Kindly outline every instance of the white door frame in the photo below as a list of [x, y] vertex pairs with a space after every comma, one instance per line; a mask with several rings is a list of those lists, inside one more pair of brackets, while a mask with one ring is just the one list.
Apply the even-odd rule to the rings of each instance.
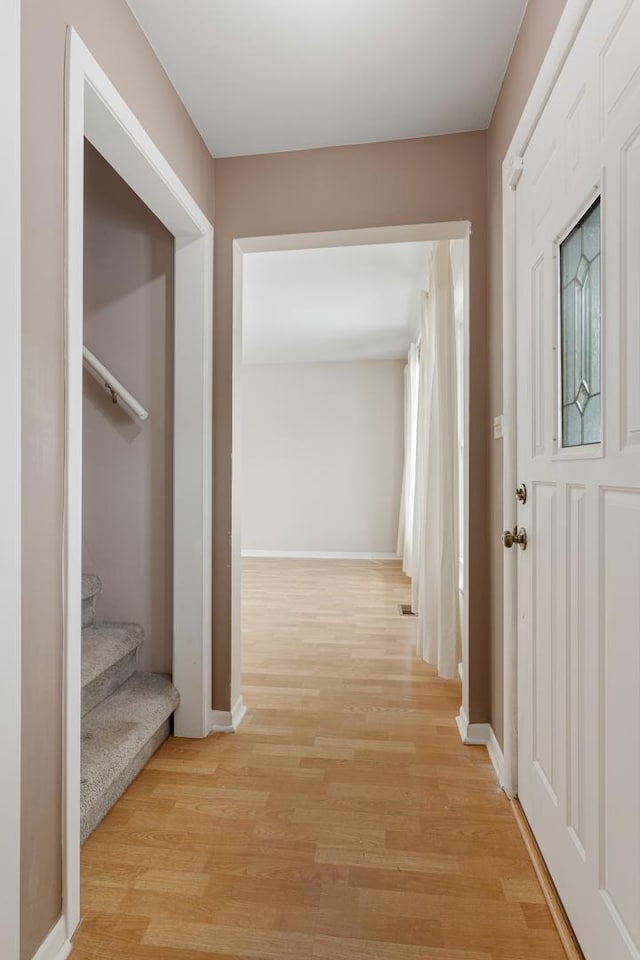
[[2, 291], [3, 313], [0, 325], [0, 382], [4, 391], [0, 410], [3, 468], [0, 472], [0, 503], [2, 507], [2, 537], [0, 541], [0, 636], [2, 643], [2, 669], [0, 673], [0, 762], [3, 774], [3, 785], [0, 794], [0, 941], [6, 960], [18, 960], [20, 942], [20, 832], [21, 724], [21, 365], [20, 176], [20, 0], [9, 0], [3, 10], [3, 25], [0, 31], [0, 114], [3, 119], [3, 138], [0, 147], [0, 180], [3, 190], [2, 228], [0, 232], [0, 287]]
[[[517, 477], [516, 389], [516, 190], [522, 169], [524, 154], [593, 0], [568, 0], [504, 160], [502, 182], [503, 224], [503, 529], [512, 529], [516, 515], [515, 489], [525, 478]], [[504, 789], [511, 799], [517, 795], [518, 732], [517, 675], [517, 558], [508, 554], [503, 560], [504, 730]]]
[[237, 726], [246, 710], [240, 692], [241, 656], [241, 562], [242, 438], [241, 395], [242, 341], [243, 256], [247, 253], [325, 248], [371, 244], [462, 239], [466, 241], [464, 323], [465, 327], [464, 356], [465, 436], [463, 475], [465, 521], [464, 538], [462, 642], [462, 715], [468, 716], [469, 678], [468, 674], [469, 626], [468, 614], [469, 498], [469, 389], [469, 240], [472, 226], [468, 220], [436, 223], [356, 229], [285, 235], [239, 238], [233, 241], [233, 350], [232, 373], [232, 522], [231, 545], [231, 679], [232, 729]]
[[64, 537], [64, 916], [65, 936], [69, 941], [80, 920], [80, 773], [82, 446], [84, 142], [85, 136], [175, 237], [174, 551], [173, 679], [182, 699], [174, 718], [177, 736], [204, 737], [209, 733], [211, 708], [212, 380], [212, 310], [213, 232], [212, 226], [72, 27], [68, 32], [66, 71], [66, 436]]

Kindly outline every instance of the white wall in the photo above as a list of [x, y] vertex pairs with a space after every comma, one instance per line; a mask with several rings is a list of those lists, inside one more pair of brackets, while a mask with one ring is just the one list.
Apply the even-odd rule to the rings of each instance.
[[131, 419], [88, 373], [84, 373], [83, 434], [83, 572], [98, 574], [104, 588], [96, 609], [100, 618], [141, 623], [147, 636], [139, 656], [140, 669], [172, 673], [173, 569], [173, 398], [174, 238], [95, 150], [87, 144], [85, 155], [85, 221], [84, 342], [149, 411], [149, 419], [143, 423]]
[[331, 363], [244, 365], [242, 372], [243, 459], [242, 552], [262, 551], [396, 554], [403, 451], [403, 360]]
[[[3, 777], [0, 806], [0, 941], [4, 960], [17, 960], [20, 950], [20, 892], [21, 720], [21, 611], [22, 593], [21, 570], [21, 357], [20, 158], [20, 4], [15, 0], [3, 6], [2, 29], [0, 33], [0, 108], [3, 119], [3, 140], [0, 146], [0, 181], [3, 186], [2, 231], [0, 235], [0, 287], [2, 291], [2, 323], [0, 335], [0, 379], [3, 389], [3, 401], [0, 416], [0, 433], [2, 437], [3, 461], [0, 477], [0, 502], [2, 506], [2, 535], [0, 539], [0, 636], [2, 640], [2, 670], [0, 676], [0, 761]], [[27, 769], [32, 768], [26, 748], [22, 757]], [[25, 577], [27, 596], [31, 585]], [[25, 437], [25, 446], [34, 441]]]

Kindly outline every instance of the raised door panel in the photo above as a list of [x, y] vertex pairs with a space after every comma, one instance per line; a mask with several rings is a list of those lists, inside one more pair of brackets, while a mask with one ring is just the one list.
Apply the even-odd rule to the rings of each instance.
[[558, 677], [557, 584], [558, 570], [556, 544], [557, 518], [557, 489], [552, 483], [535, 483], [532, 492], [532, 537], [538, 548], [533, 556], [531, 620], [532, 660], [532, 724], [534, 768], [554, 804], [558, 803]]
[[621, 163], [620, 199], [621, 229], [621, 271], [622, 301], [620, 315], [620, 341], [621, 345], [620, 384], [621, 447], [638, 446], [640, 442], [640, 273], [640, 262], [640, 123], [622, 150]]
[[532, 397], [531, 410], [532, 420], [531, 427], [532, 447], [531, 456], [535, 457], [543, 455], [545, 450], [545, 412], [546, 390], [544, 380], [544, 366], [546, 342], [545, 331], [546, 308], [545, 297], [545, 260], [542, 256], [535, 264], [531, 272], [531, 339], [530, 346], [531, 368], [531, 387]]
[[[634, 93], [637, 86], [640, 82], [640, 59], [638, 55], [638, 39], [640, 35], [640, 0], [627, 0], [619, 14], [601, 50], [600, 57], [601, 125], [602, 136], [606, 136], [612, 123], [616, 122], [627, 101]], [[620, 4], [610, 3], [610, 8], [613, 13]]]
[[600, 742], [602, 751], [600, 769], [600, 885], [601, 893], [616, 925], [636, 956], [640, 956], [640, 608], [640, 490], [604, 489], [601, 494], [601, 544], [600, 573], [601, 610], [600, 631]]
[[587, 605], [586, 586], [587, 539], [586, 520], [586, 493], [583, 485], [568, 485], [567, 490], [567, 522], [566, 555], [567, 584], [566, 609], [567, 665], [566, 710], [567, 740], [567, 766], [566, 821], [571, 836], [581, 857], [586, 860], [587, 836], [587, 771], [588, 765], [586, 732], [588, 727], [586, 685], [586, 667], [587, 663], [586, 636]]

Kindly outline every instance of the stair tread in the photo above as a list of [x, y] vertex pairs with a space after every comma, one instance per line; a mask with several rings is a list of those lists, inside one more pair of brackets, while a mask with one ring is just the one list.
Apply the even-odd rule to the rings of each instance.
[[102, 585], [99, 576], [92, 574], [83, 574], [81, 578], [81, 597], [84, 602], [100, 593]]
[[95, 621], [82, 628], [82, 651], [81, 680], [83, 688], [140, 646], [144, 640], [144, 630], [139, 624], [107, 621]]
[[114, 693], [88, 713], [82, 720], [81, 790], [81, 807], [84, 814], [122, 773], [179, 705], [179, 694], [167, 676], [153, 673], [136, 673]]

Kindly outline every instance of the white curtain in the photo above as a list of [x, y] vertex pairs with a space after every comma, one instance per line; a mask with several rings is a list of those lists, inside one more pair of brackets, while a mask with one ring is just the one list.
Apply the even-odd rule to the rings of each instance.
[[418, 401], [418, 389], [419, 351], [417, 345], [411, 344], [404, 376], [405, 385], [404, 402], [404, 463], [397, 551], [403, 562], [403, 571], [410, 577], [414, 576], [413, 549], [413, 519], [415, 496]]
[[449, 243], [442, 241], [435, 244], [432, 258], [429, 294], [423, 294], [418, 392], [415, 498], [413, 512], [412, 607], [417, 614], [418, 654], [437, 666], [440, 677], [455, 678], [461, 656], [461, 640], [459, 598], [458, 517], [458, 451], [456, 333]]

